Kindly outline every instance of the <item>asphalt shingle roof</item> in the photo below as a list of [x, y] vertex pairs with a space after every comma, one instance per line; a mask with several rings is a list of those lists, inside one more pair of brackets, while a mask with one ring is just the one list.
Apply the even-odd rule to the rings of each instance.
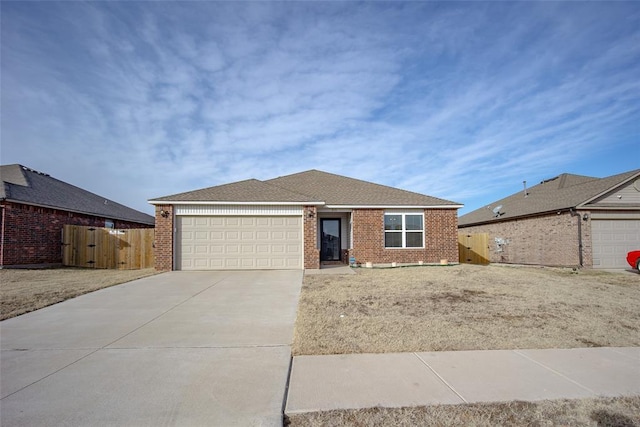
[[152, 216], [128, 207], [52, 177], [46, 174], [38, 172], [17, 164], [0, 166], [0, 177], [2, 184], [0, 191], [0, 199], [30, 204], [62, 210], [98, 216], [110, 219], [121, 220], [152, 225], [155, 221]]
[[[503, 199], [497, 201], [486, 207], [481, 208], [459, 217], [459, 226], [465, 226], [483, 223], [495, 222], [542, 213], [574, 208], [627, 181], [640, 173], [639, 169], [604, 178], [598, 178], [564, 173], [554, 178], [546, 180], [535, 186], [528, 188], [526, 198], [524, 194], [524, 189]], [[501, 206], [499, 218], [494, 214], [493, 209]]]
[[188, 202], [204, 202], [209, 201], [239, 203], [246, 202], [270, 203], [285, 202], [300, 203], [307, 202], [311, 203], [320, 201], [311, 197], [269, 184], [265, 182], [254, 179], [248, 180], [201, 189], [158, 198], [152, 200], [157, 201]]
[[316, 170], [308, 171], [272, 179], [265, 182], [312, 196], [323, 201], [328, 205], [365, 206], [441, 206], [445, 205], [457, 206], [461, 205], [451, 201], [391, 187], [360, 180]]
[[152, 202], [205, 202], [278, 203], [288, 202], [299, 203], [323, 203], [327, 205], [360, 206], [443, 206], [460, 207], [458, 203], [421, 194], [382, 185], [315, 170], [307, 171], [263, 181], [252, 179], [153, 199]]

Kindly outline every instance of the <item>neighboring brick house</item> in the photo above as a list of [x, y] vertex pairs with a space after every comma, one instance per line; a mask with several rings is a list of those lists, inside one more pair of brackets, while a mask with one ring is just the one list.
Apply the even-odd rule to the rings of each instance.
[[490, 241], [490, 262], [555, 266], [580, 266], [607, 269], [619, 269], [627, 267], [625, 258], [628, 251], [640, 249], [640, 169], [604, 178], [596, 178], [565, 173], [460, 217], [458, 225], [460, 233], [488, 233]]
[[315, 170], [295, 174], [264, 181], [253, 179], [149, 200], [156, 208], [156, 269], [163, 270], [257, 269], [317, 269], [324, 263], [348, 263], [351, 258], [357, 263], [388, 264], [395, 262], [400, 264], [439, 263], [444, 259], [456, 264], [458, 260], [457, 229], [457, 211], [462, 205], [438, 198]]
[[0, 166], [0, 176], [2, 183], [0, 190], [1, 221], [0, 254], [0, 267], [22, 265], [47, 264], [60, 264], [62, 260], [62, 249], [61, 245], [62, 229], [65, 224], [125, 229], [126, 228], [147, 228], [155, 226], [153, 217], [56, 179], [48, 175], [17, 164]]

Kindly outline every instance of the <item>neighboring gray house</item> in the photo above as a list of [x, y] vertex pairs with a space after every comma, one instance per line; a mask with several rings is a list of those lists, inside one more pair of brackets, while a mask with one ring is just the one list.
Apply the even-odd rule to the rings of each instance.
[[539, 184], [498, 201], [460, 217], [458, 223], [459, 233], [488, 233], [490, 240], [490, 261], [495, 262], [557, 266], [580, 266], [607, 269], [619, 269], [628, 267], [625, 258], [628, 251], [640, 249], [640, 169], [603, 178], [597, 178], [566, 173], [544, 181]]
[[64, 224], [116, 228], [149, 228], [154, 226], [154, 217], [130, 208], [42, 173], [18, 164], [0, 166], [0, 201], [1, 211], [0, 266], [43, 264], [58, 264], [62, 262], [62, 230]]

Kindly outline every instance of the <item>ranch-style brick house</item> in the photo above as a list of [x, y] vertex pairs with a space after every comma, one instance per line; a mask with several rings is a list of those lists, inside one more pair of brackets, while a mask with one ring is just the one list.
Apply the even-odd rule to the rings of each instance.
[[40, 264], [62, 264], [62, 232], [64, 224], [124, 229], [137, 228], [150, 228], [154, 226], [154, 217], [130, 208], [42, 173], [18, 164], [0, 165], [0, 204], [1, 210], [0, 267], [25, 266]]
[[157, 270], [276, 269], [318, 269], [325, 262], [388, 264], [393, 263], [439, 263], [444, 259], [456, 263], [458, 259], [457, 228], [457, 210], [463, 206], [457, 203], [425, 195], [316, 170], [303, 172], [264, 181], [253, 179], [152, 199], [150, 203], [155, 205], [156, 225], [155, 259]]
[[460, 217], [459, 222], [459, 232], [467, 234], [488, 233], [490, 245], [490, 262], [573, 267], [580, 266], [599, 269], [627, 269], [626, 252], [640, 249], [640, 169], [603, 178], [598, 178], [565, 173], [543, 181], [539, 184], [523, 190]]

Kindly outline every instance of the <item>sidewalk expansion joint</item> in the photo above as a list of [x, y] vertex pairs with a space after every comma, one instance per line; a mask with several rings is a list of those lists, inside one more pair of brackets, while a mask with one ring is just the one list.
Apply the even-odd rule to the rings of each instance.
[[518, 350], [511, 350], [515, 353], [521, 356], [547, 370], [574, 384], [583, 389], [595, 395], [599, 394], [593, 390], [570, 378], [558, 371], [530, 357], [523, 353]]
[[465, 403], [470, 403], [450, 384], [434, 369], [423, 359], [416, 352], [412, 353], [435, 375], [439, 378], [440, 381], [444, 384], [454, 393]]

